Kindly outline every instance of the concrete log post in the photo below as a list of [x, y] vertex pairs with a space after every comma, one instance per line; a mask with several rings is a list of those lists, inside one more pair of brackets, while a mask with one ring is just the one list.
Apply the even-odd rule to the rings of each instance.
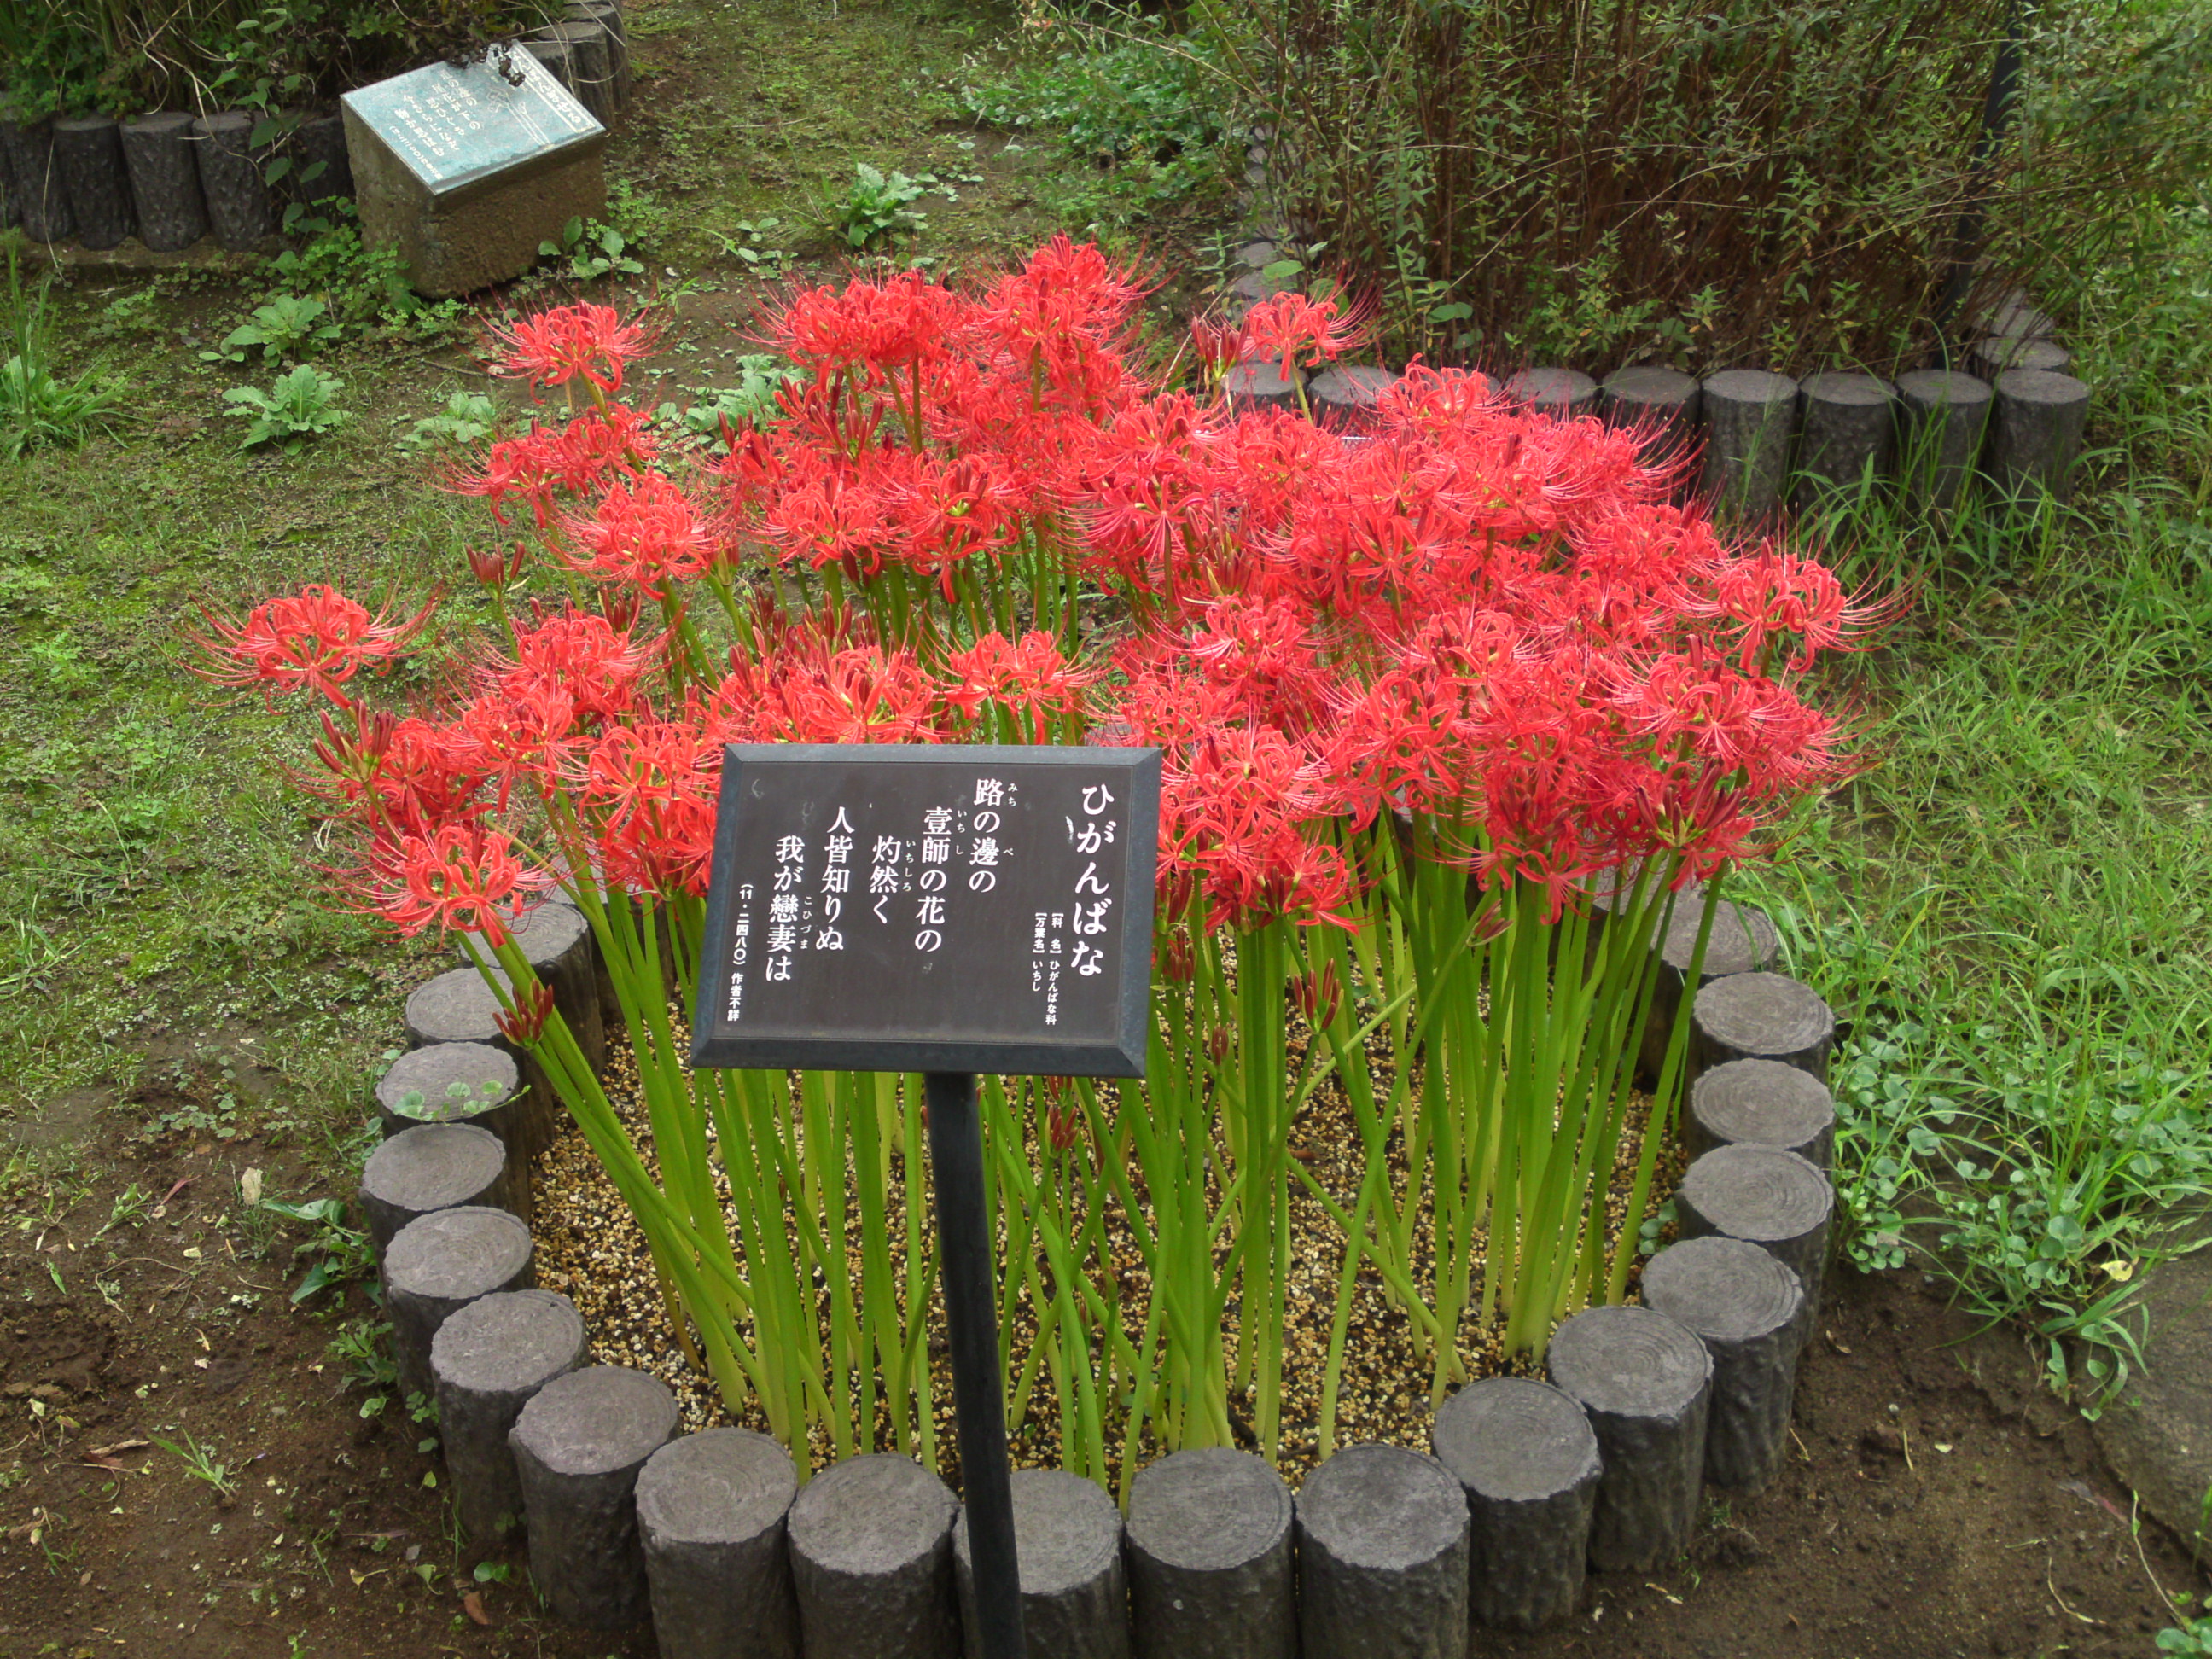
[[136, 212], [117, 120], [110, 116], [58, 119], [52, 125], [54, 162], [66, 193], [80, 241], [88, 250], [106, 250], [117, 247], [137, 229]]
[[252, 252], [277, 228], [276, 212], [257, 155], [249, 143], [256, 121], [251, 112], [233, 111], [201, 118], [193, 122], [197, 167], [210, 222], [221, 245], [228, 252]]
[[1894, 389], [1885, 380], [1863, 374], [1827, 372], [1810, 375], [1801, 385], [1799, 417], [1801, 433], [1793, 504], [1802, 511], [1832, 493], [1855, 491], [1868, 477], [1878, 482], [1889, 475], [1893, 455], [1896, 418]]
[[1563, 1621], [1573, 1613], [1582, 1595], [1601, 1460], [1595, 1431], [1582, 1405], [1557, 1389], [1530, 1379], [1501, 1376], [1486, 1378], [1455, 1393], [1438, 1410], [1431, 1434], [1434, 1454], [1461, 1483], [1469, 1507], [1469, 1613], [1475, 1625], [1532, 1632]]
[[574, 95], [602, 125], [611, 127], [617, 115], [616, 76], [611, 40], [605, 25], [596, 19], [571, 19], [541, 28], [534, 38], [563, 42], [570, 48]]
[[810, 1480], [793, 1504], [787, 1524], [788, 1545], [806, 1659], [957, 1659], [962, 1650], [953, 1574], [951, 1534], [958, 1504], [943, 1481], [909, 1459], [878, 1454], [844, 1460]]
[[1978, 341], [1967, 355], [1967, 366], [1976, 376], [1990, 382], [2011, 369], [2028, 369], [2061, 374], [2069, 372], [2073, 360], [2069, 351], [2048, 338], [1992, 335]]
[[617, 113], [626, 112], [630, 106], [632, 77], [624, 19], [617, 0], [577, 0], [568, 7], [568, 20], [597, 21], [604, 27], [612, 76], [614, 103]]
[[194, 245], [208, 234], [209, 223], [198, 176], [196, 144], [191, 137], [193, 117], [182, 112], [146, 115], [122, 123], [120, 133], [141, 240], [151, 252], [179, 252]]
[[1647, 463], [1688, 467], [1702, 434], [1702, 397], [1698, 381], [1686, 374], [1657, 366], [1638, 366], [1619, 369], [1601, 384], [1597, 404], [1599, 415], [1610, 425], [1631, 428], [1644, 435], [1641, 451]]
[[576, 77], [574, 52], [566, 40], [529, 38], [518, 44], [538, 60], [562, 86], [574, 95]]
[[2050, 314], [2032, 304], [2025, 291], [2014, 286], [1996, 295], [1984, 311], [1978, 307], [1973, 319], [1983, 333], [1992, 336], [2027, 339], [2046, 339], [2056, 332], [2056, 323]]
[[1987, 381], [1955, 370], [1929, 369], [1908, 372], [1899, 378], [1899, 467], [1907, 501], [1921, 512], [1951, 513], [1962, 506], [1980, 454], [1995, 396]]
[[[1298, 381], [1282, 376], [1279, 363], [1249, 359], [1231, 365], [1224, 374], [1220, 388], [1231, 410], [1239, 413], [1269, 407], [1297, 410]], [[1300, 373], [1294, 367], [1293, 376]]]
[[1753, 369], [1733, 369], [1711, 375], [1701, 385], [1701, 401], [1707, 434], [1699, 487], [1719, 514], [1741, 523], [1766, 519], [1779, 507], [1796, 430], [1799, 383], [1786, 375]]
[[[1122, 1556], [1123, 1524], [1119, 1509], [1103, 1488], [1088, 1479], [1061, 1470], [1023, 1469], [1011, 1475], [1023, 1619], [1029, 1652], [1057, 1659], [1130, 1659], [1129, 1601]], [[968, 1659], [982, 1659], [965, 1510], [952, 1533], [955, 1568]]]
[[[514, 1058], [521, 1086], [509, 1104], [508, 1119], [514, 1132], [510, 1143], [526, 1159], [533, 1158], [552, 1143], [559, 1106], [557, 1093], [535, 1055], [502, 1033], [498, 1023], [502, 1010], [498, 996], [477, 969], [472, 967], [442, 973], [411, 993], [404, 1006], [404, 1022], [411, 1046], [419, 1048], [443, 1042], [471, 1042], [500, 1048]], [[491, 972], [502, 990], [510, 985], [505, 970], [494, 968]]]
[[394, 1236], [384, 1255], [381, 1273], [403, 1397], [416, 1394], [435, 1397], [429, 1350], [437, 1331], [450, 1316], [483, 1295], [531, 1287], [532, 1241], [527, 1227], [509, 1212], [474, 1206], [437, 1210], [410, 1223]]
[[1370, 413], [1379, 398], [1403, 377], [1398, 373], [1376, 365], [1346, 364], [1332, 366], [1314, 377], [1308, 388], [1309, 401], [1315, 420], [1334, 427], [1355, 427]]
[[463, 1206], [507, 1210], [507, 1150], [495, 1136], [478, 1127], [458, 1124], [420, 1125], [384, 1141], [371, 1156], [364, 1170], [359, 1193], [371, 1240], [380, 1261], [396, 1234], [421, 1216]]
[[1293, 1573], [1291, 1496], [1275, 1469], [1256, 1456], [1223, 1447], [1179, 1451], [1139, 1471], [1130, 1487], [1127, 1539], [1136, 1659], [1297, 1659], [1297, 1601]]
[[466, 1122], [488, 1130], [507, 1142], [514, 1139], [506, 1110], [520, 1086], [520, 1073], [512, 1054], [488, 1044], [459, 1042], [434, 1043], [402, 1054], [378, 1082], [374, 1093], [381, 1127], [386, 1138], [427, 1122]]
[[1752, 972], [1717, 979], [1699, 988], [1693, 1003], [1693, 1055], [1699, 1071], [1741, 1059], [1769, 1059], [1796, 1066], [1825, 1082], [1835, 1030], [1833, 1013], [1818, 994], [1798, 981], [1772, 972]]
[[1987, 464], [1996, 489], [2010, 499], [2045, 493], [2061, 501], [2069, 499], [2071, 470], [2081, 447], [2091, 393], [2087, 384], [2068, 374], [2033, 369], [2014, 369], [1999, 375], [1994, 383], [1996, 403]]
[[1691, 1541], [1705, 1458], [1712, 1365], [1701, 1340], [1673, 1320], [1646, 1308], [1606, 1305], [1565, 1321], [1552, 1338], [1547, 1363], [1552, 1382], [1583, 1406], [1597, 1437], [1603, 1462], [1590, 1534], [1589, 1565], [1598, 1571], [1648, 1572], [1674, 1561]]
[[524, 1407], [543, 1387], [582, 1365], [588, 1348], [582, 1320], [568, 1297], [532, 1289], [490, 1293], [459, 1310], [441, 1323], [430, 1344], [430, 1367], [439, 1414], [439, 1437], [447, 1472], [448, 1494], [465, 1533], [480, 1543], [494, 1541], [522, 1523], [525, 1502], [508, 1435]]
[[722, 1427], [674, 1439], [653, 1453], [638, 1478], [636, 1497], [656, 1639], [662, 1659], [801, 1659], [800, 1630], [787, 1546], [787, 1516], [798, 1492], [797, 1472], [787, 1451], [769, 1437], [738, 1427]]
[[1401, 1448], [1365, 1443], [1340, 1450], [1308, 1476], [1294, 1504], [1300, 1574], [1300, 1626], [1303, 1659], [1462, 1659], [1468, 1650], [1468, 1517], [1466, 1500], [1457, 1480], [1437, 1461]]
[[289, 149], [295, 166], [285, 181], [287, 196], [308, 207], [331, 198], [351, 198], [354, 190], [343, 119], [339, 114], [331, 113], [304, 120], [290, 137]]
[[1731, 1061], [1705, 1071], [1692, 1087], [1683, 1124], [1686, 1149], [1693, 1160], [1718, 1147], [1741, 1143], [1777, 1146], [1795, 1152], [1825, 1172], [1832, 1165], [1835, 1110], [1831, 1092], [1819, 1079], [1797, 1067], [1775, 1060], [1752, 1059]]
[[650, 1593], [639, 1526], [635, 1486], [647, 1461], [677, 1433], [679, 1418], [675, 1395], [661, 1380], [634, 1369], [598, 1365], [569, 1372], [543, 1386], [522, 1408], [508, 1436], [523, 1495], [532, 1579], [558, 1619], [602, 1631], [629, 1628], [647, 1616]]
[[[1687, 886], [1675, 896], [1674, 910], [1660, 942], [1660, 963], [1638, 1054], [1639, 1074], [1655, 1083], [1663, 1066], [1665, 1054], [1696, 951], [1704, 911], [1704, 894], [1700, 888]], [[1700, 987], [1732, 975], [1767, 970], [1779, 958], [1779, 936], [1770, 919], [1759, 909], [1723, 900], [1717, 903], [1698, 981]], [[1694, 1043], [1684, 1058], [1686, 1066], [1695, 1066]]]
[[1571, 419], [1597, 413], [1601, 389], [1590, 376], [1573, 369], [1539, 367], [1519, 371], [1506, 380], [1503, 393], [1508, 399], [1554, 419]]
[[1737, 1143], [1707, 1152], [1691, 1164], [1674, 1198], [1681, 1237], [1691, 1238], [1715, 1235], [1753, 1243], [1791, 1268], [1803, 1288], [1808, 1325], [1817, 1314], [1826, 1259], [1833, 1190], [1826, 1176], [1798, 1154], [1771, 1146]]
[[76, 227], [64, 185], [58, 167], [51, 125], [43, 122], [29, 124], [0, 122], [0, 150], [5, 151], [20, 226], [31, 240], [50, 244], [68, 240], [75, 234]]
[[1798, 1359], [1807, 1332], [1805, 1297], [1796, 1273], [1759, 1247], [1739, 1240], [1707, 1237], [1684, 1240], [1657, 1253], [1644, 1267], [1641, 1292], [1646, 1307], [1675, 1320], [1703, 1340], [1714, 1368], [1704, 1478], [1713, 1486], [1729, 1491], [1754, 1492], [1768, 1484], [1780, 1467], [1786, 1444]]

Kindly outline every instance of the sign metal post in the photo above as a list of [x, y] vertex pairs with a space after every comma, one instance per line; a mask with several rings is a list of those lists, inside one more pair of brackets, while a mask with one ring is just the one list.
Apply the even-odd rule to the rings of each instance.
[[1159, 784], [1158, 750], [1009, 746], [734, 745], [726, 750], [694, 1037], [695, 1065], [923, 1073], [979, 1647], [984, 1659], [1025, 1659], [998, 1338], [993, 1228], [986, 1204], [976, 1073], [1142, 1078], [1149, 1031], [1152, 911]]

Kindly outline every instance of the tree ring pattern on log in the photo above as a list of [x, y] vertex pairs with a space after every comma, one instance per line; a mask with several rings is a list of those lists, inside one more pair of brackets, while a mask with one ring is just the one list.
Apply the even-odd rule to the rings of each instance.
[[478, 1206], [464, 1206], [433, 1212], [411, 1222], [393, 1238], [383, 1265], [389, 1288], [429, 1300], [469, 1300], [503, 1286], [528, 1267], [532, 1243], [526, 1225], [508, 1212]]
[[1832, 1208], [1833, 1189], [1826, 1177], [1806, 1158], [1780, 1147], [1746, 1143], [1717, 1147], [1692, 1163], [1676, 1194], [1678, 1204], [1688, 1206], [1713, 1232], [1762, 1244], [1780, 1243], [1801, 1238], [1827, 1224]]

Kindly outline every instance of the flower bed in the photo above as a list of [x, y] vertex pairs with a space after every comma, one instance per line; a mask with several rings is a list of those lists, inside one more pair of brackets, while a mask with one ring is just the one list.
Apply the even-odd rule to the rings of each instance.
[[[927, 1346], [934, 1264], [919, 1215], [920, 1089], [888, 1076], [690, 1072], [684, 1054], [720, 744], [732, 741], [1153, 743], [1165, 757], [1149, 1076], [1116, 1097], [1084, 1079], [985, 1079], [986, 1160], [1009, 1264], [1001, 1308], [1012, 1399], [1050, 1398], [1061, 1465], [1122, 1491], [1151, 1455], [1245, 1443], [1282, 1460], [1288, 1403], [1329, 1458], [1355, 1333], [1380, 1316], [1406, 1352], [1401, 1394], [1431, 1407], [1494, 1363], [1533, 1369], [1561, 1321], [1628, 1294], [1691, 1059], [1691, 999], [1662, 987], [1702, 984], [1722, 876], [1797, 797], [1838, 775], [1838, 730], [1795, 687], [1856, 620], [1826, 570], [1791, 550], [1727, 543], [1627, 430], [1550, 419], [1502, 400], [1481, 376], [1416, 368], [1376, 399], [1355, 434], [1212, 398], [1222, 370], [1252, 352], [1289, 369], [1355, 347], [1357, 320], [1293, 295], [1263, 301], [1235, 332], [1199, 328], [1194, 390], [1137, 350], [1138, 283], [1096, 252], [1060, 241], [972, 292], [908, 273], [793, 295], [774, 337], [799, 370], [774, 421], [705, 454], [665, 448], [618, 393], [647, 335], [602, 307], [579, 307], [514, 324], [500, 342], [508, 372], [568, 397], [572, 419], [503, 441], [456, 479], [515, 541], [471, 556], [498, 626], [438, 705], [403, 717], [359, 698], [360, 671], [405, 652], [431, 617], [380, 615], [314, 587], [216, 628], [221, 678], [324, 698], [323, 787], [354, 835], [353, 890], [404, 929], [451, 928], [483, 969], [500, 1032], [565, 1107], [636, 1224], [688, 1364], [793, 1450], [940, 1456]], [[586, 918], [610, 994], [591, 1010], [543, 977], [510, 925], [514, 902], [555, 889]], [[642, 1110], [626, 1119], [589, 1049], [610, 1013], [627, 1038]], [[1317, 1372], [1290, 1359], [1294, 1286], [1324, 1286]], [[568, 597], [524, 607], [514, 591], [533, 561]], [[1343, 1158], [1335, 1189], [1300, 1158], [1320, 1135]], [[794, 919], [772, 918], [768, 955], [812, 948]], [[1668, 1007], [1647, 1088], [1634, 1088], [1655, 1007]]]

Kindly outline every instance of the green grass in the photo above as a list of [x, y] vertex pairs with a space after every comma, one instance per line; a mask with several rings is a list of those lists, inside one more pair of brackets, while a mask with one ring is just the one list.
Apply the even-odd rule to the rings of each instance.
[[2098, 397], [2084, 490], [2072, 508], [2022, 516], [1982, 510], [1938, 530], [1868, 502], [1840, 561], [1860, 579], [1913, 586], [1913, 611], [1834, 686], [1865, 710], [1867, 769], [1805, 817], [1784, 857], [1744, 883], [1783, 920], [1792, 967], [1821, 988], [1850, 1024], [1835, 1079], [1847, 1130], [1839, 1158], [1858, 1260], [1873, 1266], [1918, 1259], [1953, 1279], [1966, 1305], [2035, 1331], [2055, 1385], [2081, 1384], [2085, 1404], [2136, 1358], [2127, 1303], [2180, 1218], [2212, 1190], [2212, 960], [2203, 945], [2212, 874], [2212, 349], [2204, 281], [2212, 226], [2197, 206], [2145, 225], [2136, 265], [2105, 273], [2071, 336]]

